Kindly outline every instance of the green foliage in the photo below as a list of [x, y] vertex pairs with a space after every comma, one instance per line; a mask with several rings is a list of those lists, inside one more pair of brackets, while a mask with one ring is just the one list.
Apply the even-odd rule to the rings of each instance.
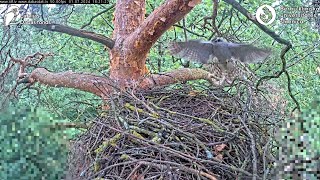
[[54, 122], [59, 122], [58, 118], [41, 109], [36, 109], [28, 107], [11, 107], [0, 113], [0, 124], [1, 128], [0, 135], [0, 148], [1, 146], [0, 155], [0, 179], [17, 179], [21, 180], [36, 179], [46, 179], [50, 180], [57, 179], [62, 179], [65, 174], [67, 154], [66, 147], [66, 134], [61, 131], [54, 129]]

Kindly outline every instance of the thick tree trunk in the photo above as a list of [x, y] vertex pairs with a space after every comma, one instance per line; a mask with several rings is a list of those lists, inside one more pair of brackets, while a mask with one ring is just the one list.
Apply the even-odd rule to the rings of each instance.
[[134, 32], [140, 25], [144, 21], [145, 15], [145, 0], [118, 0], [116, 6], [114, 21], [114, 27], [113, 38], [115, 41], [115, 45], [110, 51], [110, 78], [111, 78], [117, 81], [121, 84], [125, 82], [130, 82], [130, 80], [136, 80], [146, 74], [145, 64], [147, 53], [140, 53], [139, 50], [132, 47], [128, 47], [128, 43], [127, 40], [130, 34]]
[[145, 64], [147, 56], [152, 46], [163, 33], [167, 30], [175, 23], [183, 18], [193, 7], [201, 2], [201, 0], [169, 0], [155, 10], [148, 18], [144, 20], [145, 14], [145, 0], [118, 0], [116, 7], [114, 25], [115, 27], [114, 32], [115, 46], [110, 51], [110, 77], [113, 79], [118, 81], [121, 85], [130, 83], [143, 77], [148, 71]]

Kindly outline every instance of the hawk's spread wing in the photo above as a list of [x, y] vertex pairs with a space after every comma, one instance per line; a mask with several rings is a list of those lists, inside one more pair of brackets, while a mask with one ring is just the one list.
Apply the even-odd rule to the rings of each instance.
[[251, 46], [253, 45], [241, 44], [233, 43], [221, 41], [207, 41], [195, 40], [191, 40], [186, 42], [172, 42], [169, 46], [169, 50], [171, 54], [177, 57], [199, 62], [205, 64], [213, 62], [216, 62], [215, 57], [220, 64], [225, 64], [227, 60], [231, 60], [231, 58], [237, 59], [243, 62], [248, 63], [252, 63], [261, 62], [268, 57], [271, 51]]
[[213, 44], [209, 41], [193, 40], [189, 40], [191, 41], [183, 42], [171, 42], [168, 48], [171, 54], [177, 57], [183, 58], [189, 60], [196, 61], [204, 64], [208, 63], [209, 60], [213, 54]]
[[270, 54], [271, 52], [270, 50], [258, 48], [251, 45], [244, 44], [228, 43], [228, 48], [230, 52], [232, 57], [241, 61], [241, 62], [250, 63], [254, 63], [261, 62], [267, 58]]

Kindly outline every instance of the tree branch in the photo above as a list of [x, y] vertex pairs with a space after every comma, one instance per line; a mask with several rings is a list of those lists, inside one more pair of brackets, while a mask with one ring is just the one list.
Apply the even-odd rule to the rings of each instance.
[[84, 30], [80, 30], [71, 27], [58, 24], [33, 24], [34, 27], [42, 29], [49, 30], [47, 31], [59, 32], [71, 35], [71, 36], [75, 36], [92, 40], [102, 44], [106, 46], [111, 49], [112, 49], [114, 45], [114, 41], [111, 39], [103, 35], [88, 31]]
[[283, 44], [289, 46], [291, 48], [292, 46], [290, 42], [284, 39], [283, 39], [277, 34], [273, 31], [268, 28], [264, 25], [260, 24], [256, 19], [255, 16], [251, 15], [248, 11], [237, 2], [234, 0], [222, 0], [225, 2], [229, 4], [239, 11], [242, 14], [248, 19], [256, 25], [263, 31], [270, 36], [276, 41], [281, 44]]
[[112, 92], [112, 84], [114, 84], [114, 82], [108, 78], [95, 75], [82, 73], [78, 73], [70, 71], [55, 73], [49, 71], [44, 68], [35, 68], [30, 75], [25, 78], [28, 79], [24, 82], [34, 84], [32, 83], [38, 82], [41, 84], [47, 85], [53, 87], [65, 87], [77, 89], [95, 94], [96, 95], [104, 98], [105, 97]]
[[143, 51], [142, 53], [145, 53], [145, 51], [148, 51], [161, 35], [173, 25], [180, 20], [193, 9], [193, 7], [202, 2], [199, 0], [167, 0], [164, 4], [160, 6], [152, 12], [136, 30], [126, 39], [126, 43], [128, 47], [134, 47]]
[[82, 29], [90, 25], [94, 19], [110, 10], [113, 8], [114, 8], [115, 4], [112, 4], [111, 6], [100, 12], [90, 18], [89, 22], [83, 25], [83, 27], [82, 25], [80, 29]]
[[213, 0], [213, 7], [212, 22], [212, 26], [215, 32], [216, 32], [219, 37], [221, 37], [221, 34], [217, 26], [216, 25], [216, 19], [218, 12], [218, 8], [219, 4], [218, 0]]
[[[34, 84], [32, 83], [39, 82], [40, 84], [47, 85], [53, 87], [65, 87], [72, 88], [92, 93], [103, 98], [104, 99], [114, 92], [113, 89], [115, 86], [113, 81], [107, 77], [103, 77], [91, 74], [79, 73], [74, 72], [70, 71], [55, 73], [49, 71], [44, 68], [35, 68], [29, 76], [26, 77], [25, 83]], [[154, 74], [141, 80], [137, 85], [137, 89], [148, 89], [153, 88], [159, 86], [173, 84], [190, 80], [205, 79], [210, 80], [208, 72], [202, 69], [198, 68], [193, 69], [185, 68], [180, 69], [169, 72], [162, 74]]]
[[144, 79], [139, 83], [139, 87], [142, 89], [150, 89], [159, 86], [173, 84], [186, 81], [193, 80], [204, 79], [210, 81], [209, 74], [208, 72], [202, 69], [198, 68], [183, 68], [179, 69], [168, 72], [161, 74], [154, 74]]

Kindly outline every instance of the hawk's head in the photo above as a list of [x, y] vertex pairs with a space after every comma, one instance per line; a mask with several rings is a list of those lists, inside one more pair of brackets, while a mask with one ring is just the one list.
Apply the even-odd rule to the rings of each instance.
[[217, 37], [215, 38], [214, 38], [210, 41], [214, 43], [222, 42], [226, 42], [226, 40], [221, 37]]

